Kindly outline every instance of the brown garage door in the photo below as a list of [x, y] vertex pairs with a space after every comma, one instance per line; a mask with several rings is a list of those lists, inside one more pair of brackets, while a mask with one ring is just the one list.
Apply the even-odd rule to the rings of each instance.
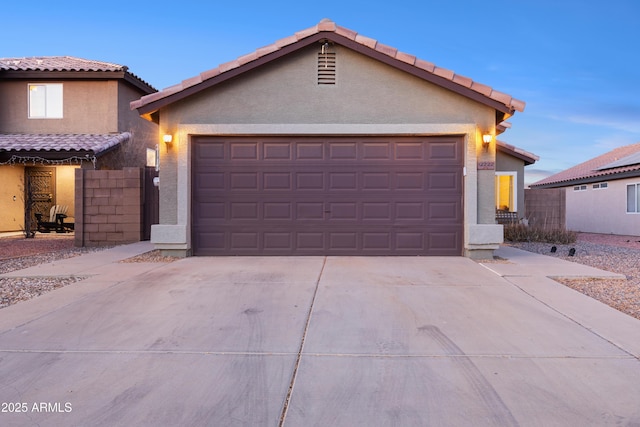
[[279, 254], [318, 255], [461, 255], [463, 227], [462, 191], [463, 145], [461, 137], [258, 137], [221, 137], [199, 136], [193, 138], [192, 179], [192, 240], [194, 255], [274, 255]]

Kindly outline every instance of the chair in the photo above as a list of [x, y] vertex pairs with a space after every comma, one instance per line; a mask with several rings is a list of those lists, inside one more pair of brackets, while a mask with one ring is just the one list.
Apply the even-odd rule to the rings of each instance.
[[37, 231], [43, 233], [49, 233], [53, 230], [58, 233], [63, 233], [67, 231], [67, 229], [72, 230], [73, 228], [73, 224], [65, 224], [63, 219], [67, 217], [68, 206], [64, 205], [54, 205], [50, 210], [49, 221], [43, 221], [42, 219], [43, 213], [36, 213], [35, 215], [37, 222]]

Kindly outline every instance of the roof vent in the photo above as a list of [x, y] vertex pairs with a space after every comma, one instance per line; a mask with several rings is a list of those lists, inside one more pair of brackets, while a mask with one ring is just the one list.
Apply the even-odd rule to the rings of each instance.
[[318, 54], [317, 76], [318, 85], [335, 85], [336, 81], [336, 53], [329, 51], [330, 46], [328, 42], [322, 44], [321, 50]]

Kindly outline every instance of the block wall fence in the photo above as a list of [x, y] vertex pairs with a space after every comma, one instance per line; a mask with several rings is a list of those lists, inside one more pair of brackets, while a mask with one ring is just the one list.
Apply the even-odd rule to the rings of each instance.
[[528, 221], [529, 225], [546, 229], [565, 229], [566, 225], [566, 195], [564, 187], [556, 189], [525, 189], [525, 217]]
[[95, 170], [75, 169], [75, 246], [100, 246], [136, 242], [142, 240], [143, 234], [143, 170], [139, 168], [125, 168], [121, 170]]

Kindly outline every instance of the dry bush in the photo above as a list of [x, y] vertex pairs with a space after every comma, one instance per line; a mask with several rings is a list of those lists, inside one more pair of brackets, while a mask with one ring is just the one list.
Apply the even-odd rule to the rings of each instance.
[[537, 227], [527, 226], [523, 224], [511, 224], [509, 225], [504, 225], [504, 238], [506, 241], [517, 242], [536, 242], [560, 244], [571, 244], [576, 242], [577, 238], [577, 233], [573, 231], [561, 229], [549, 229]]

